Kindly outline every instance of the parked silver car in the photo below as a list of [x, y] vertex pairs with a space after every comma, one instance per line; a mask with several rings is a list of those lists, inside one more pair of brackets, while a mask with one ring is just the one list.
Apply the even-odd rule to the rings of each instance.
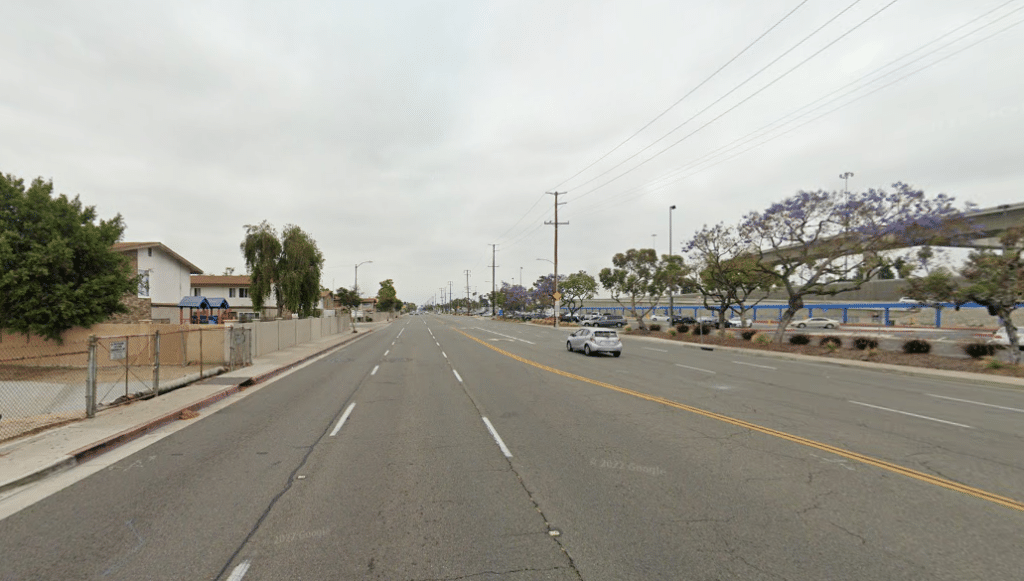
[[582, 351], [587, 355], [603, 352], [610, 353], [616, 357], [620, 357], [623, 346], [616, 330], [584, 327], [575, 332], [568, 337], [566, 345], [568, 351]]
[[821, 328], [828, 329], [837, 328], [841, 325], [840, 321], [824, 317], [814, 317], [803, 320], [791, 322], [789, 326], [799, 328]]

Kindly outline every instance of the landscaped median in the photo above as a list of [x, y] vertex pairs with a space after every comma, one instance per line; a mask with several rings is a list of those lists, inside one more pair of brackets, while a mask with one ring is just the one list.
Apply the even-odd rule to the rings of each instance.
[[790, 353], [836, 359], [855, 360], [876, 363], [1024, 378], [1024, 366], [1007, 363], [1005, 355], [1000, 348], [988, 345], [981, 341], [970, 341], [953, 345], [944, 343], [946, 355], [936, 354], [932, 343], [921, 337], [853, 334], [840, 331], [823, 334], [788, 333], [782, 344], [773, 343], [771, 339], [775, 329], [729, 329], [721, 333], [713, 328], [705, 329], [706, 334], [696, 333], [694, 327], [681, 326], [687, 331], [635, 330], [627, 328], [619, 332], [625, 335], [647, 337], [705, 345], [711, 347], [718, 346], [784, 353]]

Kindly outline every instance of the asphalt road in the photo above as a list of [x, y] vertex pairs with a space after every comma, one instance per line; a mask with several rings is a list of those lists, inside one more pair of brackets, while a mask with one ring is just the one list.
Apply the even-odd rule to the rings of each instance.
[[699, 579], [1018, 580], [1024, 575], [1024, 391], [765, 357], [627, 337], [621, 359], [565, 352], [566, 330], [461, 317], [406, 317], [313, 363], [0, 521], [0, 581], [48, 579], [277, 579]]

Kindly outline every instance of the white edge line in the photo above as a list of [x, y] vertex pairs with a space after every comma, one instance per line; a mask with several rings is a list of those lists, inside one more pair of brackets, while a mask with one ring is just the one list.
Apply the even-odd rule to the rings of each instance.
[[949, 400], [989, 407], [1022, 413], [1024, 413], [1024, 409], [1022, 409], [985, 403], [968, 400], [933, 394], [925, 394], [932, 397], [934, 397]]
[[677, 366], [684, 368], [701, 372], [711, 374], [716, 374], [716, 372], [699, 368], [689, 366], [680, 364], [674, 364]]
[[666, 353], [669, 351], [660, 349], [646, 347], [643, 349], [659, 352]]
[[371, 372], [371, 376], [375, 375], [379, 368], [379, 365], [378, 365], [374, 367], [374, 368]]
[[460, 383], [463, 383], [463, 379], [461, 377], [457, 372], [457, 371], [453, 369], [453, 373], [457, 379]]
[[733, 360], [732, 363], [737, 364], [760, 368], [775, 370], [778, 369], [775, 367], [767, 366], [756, 364]]
[[340, 430], [343, 425], [356, 405], [354, 401], [346, 410], [338, 422], [335, 427], [329, 435], [331, 437], [335, 436]]
[[443, 351], [442, 350], [442, 354], [447, 360], [447, 356], [445, 352]]
[[244, 576], [248, 570], [250, 566], [250, 562], [247, 560], [241, 563], [234, 568], [227, 581], [240, 581]]
[[485, 424], [488, 430], [498, 445], [505, 457], [509, 458], [513, 457], [510, 451], [500, 437], [490, 422], [487, 417], [482, 417], [483, 421]]
[[882, 410], [905, 415], [918, 418], [970, 429], [974, 429], [971, 426], [950, 421], [930, 417], [903, 411], [850, 400], [847, 402], [854, 404]]

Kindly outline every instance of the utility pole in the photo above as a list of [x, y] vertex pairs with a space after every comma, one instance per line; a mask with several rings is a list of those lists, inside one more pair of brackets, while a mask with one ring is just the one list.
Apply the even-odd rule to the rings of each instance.
[[452, 303], [453, 291], [453, 281], [448, 281], [449, 287], [449, 312], [454, 312]]
[[439, 306], [440, 306], [442, 311], [444, 311], [445, 310], [443, 306], [445, 303], [445, 295], [444, 290], [446, 290], [442, 287], [439, 288], [440, 292], [441, 302]]
[[[854, 176], [854, 172], [845, 172], [839, 175], [839, 177], [844, 180], [844, 192], [846, 205], [849, 206], [849, 197], [848, 182], [849, 178]], [[848, 255], [844, 250], [844, 272], [843, 276], [845, 279], [848, 275]], [[844, 218], [844, 238], [849, 236], [849, 223], [848, 218]], [[848, 206], [844, 215], [844, 216], [848, 215], [849, 209]], [[844, 239], [844, 244], [848, 241]]]
[[554, 226], [554, 259], [553, 263], [554, 269], [554, 328], [559, 328], [560, 308], [560, 301], [561, 295], [558, 290], [558, 226], [561, 224], [568, 225], [568, 222], [560, 223], [558, 220], [558, 207], [566, 202], [558, 202], [558, 197], [566, 192], [545, 192], [549, 195], [554, 195], [554, 222], [545, 222], [545, 224]]
[[492, 291], [491, 295], [492, 317], [496, 317], [496, 248], [497, 244], [491, 244], [492, 248]]
[[466, 306], [467, 310], [467, 315], [469, 314], [470, 300], [470, 294], [469, 279], [471, 270], [468, 269], [464, 271], [466, 278], [466, 292], [467, 302]]

